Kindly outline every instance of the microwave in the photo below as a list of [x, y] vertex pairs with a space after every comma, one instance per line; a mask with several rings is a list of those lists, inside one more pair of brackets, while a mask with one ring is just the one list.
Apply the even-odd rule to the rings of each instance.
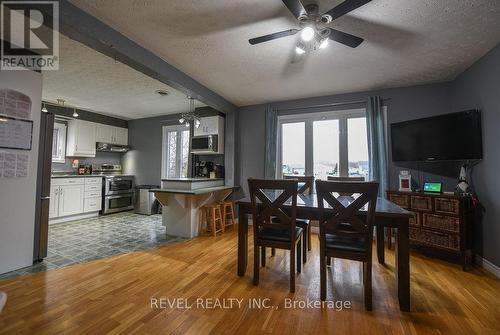
[[191, 153], [196, 154], [215, 154], [219, 153], [218, 148], [218, 135], [204, 135], [202, 136], [193, 136], [191, 139]]

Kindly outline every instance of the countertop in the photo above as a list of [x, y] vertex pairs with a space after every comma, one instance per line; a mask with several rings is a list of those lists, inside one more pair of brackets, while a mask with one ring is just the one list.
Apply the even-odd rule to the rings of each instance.
[[90, 175], [67, 174], [53, 174], [52, 173], [51, 178], [92, 178], [101, 177], [101, 178], [109, 176], [118, 177], [123, 177], [134, 176], [132, 175], [123, 174], [111, 175], [102, 175], [98, 174]]
[[209, 181], [224, 180], [224, 178], [210, 178], [196, 177], [194, 178], [172, 178], [162, 179], [162, 181], [183, 182], [200, 182]]
[[236, 189], [239, 187], [237, 186], [216, 186], [218, 187], [199, 188], [201, 189], [192, 190], [170, 189], [171, 188], [157, 189], [150, 189], [149, 192], [164, 193], [182, 194], [193, 195], [215, 192], [231, 189]]

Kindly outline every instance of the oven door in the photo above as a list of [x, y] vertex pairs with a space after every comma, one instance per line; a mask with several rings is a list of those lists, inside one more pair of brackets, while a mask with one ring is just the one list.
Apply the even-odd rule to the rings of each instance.
[[114, 213], [127, 210], [130, 210], [134, 208], [134, 203], [135, 197], [133, 193], [124, 194], [108, 196], [104, 197], [103, 214], [107, 214]]
[[124, 177], [114, 177], [112, 178], [106, 178], [105, 187], [105, 195], [113, 195], [129, 193], [134, 192], [134, 178]]

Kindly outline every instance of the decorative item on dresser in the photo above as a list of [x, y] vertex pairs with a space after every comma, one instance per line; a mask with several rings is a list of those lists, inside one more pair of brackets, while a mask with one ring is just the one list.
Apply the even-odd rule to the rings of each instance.
[[474, 259], [473, 231], [474, 211], [470, 197], [464, 195], [442, 194], [432, 194], [417, 192], [408, 192], [388, 191], [387, 194], [389, 200], [404, 208], [409, 210], [414, 214], [414, 218], [410, 220], [410, 241], [411, 245], [434, 253], [439, 252], [443, 252], [448, 255], [459, 255], [462, 263], [463, 271]]

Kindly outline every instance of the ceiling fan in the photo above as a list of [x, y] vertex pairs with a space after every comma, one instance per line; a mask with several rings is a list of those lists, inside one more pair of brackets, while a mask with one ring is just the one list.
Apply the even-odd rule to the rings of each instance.
[[295, 49], [296, 53], [300, 55], [319, 49], [323, 49], [327, 47], [330, 40], [343, 44], [352, 48], [358, 47], [365, 39], [332, 28], [329, 26], [332, 21], [368, 3], [373, 0], [346, 0], [334, 8], [323, 14], [319, 14], [318, 4], [303, 5], [300, 0], [282, 0], [285, 5], [295, 17], [298, 21], [300, 29], [291, 29], [250, 39], [249, 43], [253, 45], [285, 37], [294, 35], [300, 32], [301, 39]]

